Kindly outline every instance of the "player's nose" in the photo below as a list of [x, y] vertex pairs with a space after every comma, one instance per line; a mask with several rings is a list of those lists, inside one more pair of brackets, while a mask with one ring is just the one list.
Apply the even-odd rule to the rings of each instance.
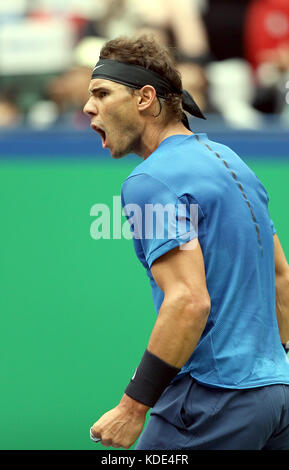
[[83, 112], [90, 117], [93, 116], [97, 115], [98, 113], [97, 107], [94, 105], [93, 105], [91, 100], [90, 97], [83, 108]]

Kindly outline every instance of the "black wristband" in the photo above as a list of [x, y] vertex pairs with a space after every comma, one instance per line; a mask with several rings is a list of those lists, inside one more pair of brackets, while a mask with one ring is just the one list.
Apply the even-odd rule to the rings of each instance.
[[286, 353], [288, 353], [289, 351], [289, 342], [288, 342], [284, 344], [282, 342], [282, 345]]
[[172, 366], [150, 352], [146, 349], [141, 361], [132, 379], [126, 388], [125, 393], [132, 398], [152, 408], [161, 395], [164, 390], [181, 369]]

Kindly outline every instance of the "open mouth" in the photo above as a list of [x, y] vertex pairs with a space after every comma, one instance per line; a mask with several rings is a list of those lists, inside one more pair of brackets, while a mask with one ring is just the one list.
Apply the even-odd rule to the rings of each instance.
[[106, 148], [106, 135], [105, 131], [96, 125], [95, 124], [91, 124], [92, 129], [96, 131], [101, 137], [102, 141], [102, 147], [105, 148]]

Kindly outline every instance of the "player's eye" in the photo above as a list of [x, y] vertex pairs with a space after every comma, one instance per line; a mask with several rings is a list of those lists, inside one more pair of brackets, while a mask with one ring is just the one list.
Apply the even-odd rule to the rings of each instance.
[[103, 98], [108, 95], [108, 92], [104, 91], [100, 91], [98, 94], [99, 98]]

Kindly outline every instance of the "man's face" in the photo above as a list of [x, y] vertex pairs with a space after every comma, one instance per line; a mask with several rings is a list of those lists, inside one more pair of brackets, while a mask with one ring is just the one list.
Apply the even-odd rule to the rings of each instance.
[[89, 94], [89, 98], [84, 108], [84, 112], [90, 117], [92, 129], [99, 133], [102, 139], [103, 148], [109, 148], [113, 158], [120, 158], [130, 153], [136, 152], [141, 134], [141, 123], [136, 104], [136, 97], [123, 85], [102, 79], [94, 79], [90, 81]]

